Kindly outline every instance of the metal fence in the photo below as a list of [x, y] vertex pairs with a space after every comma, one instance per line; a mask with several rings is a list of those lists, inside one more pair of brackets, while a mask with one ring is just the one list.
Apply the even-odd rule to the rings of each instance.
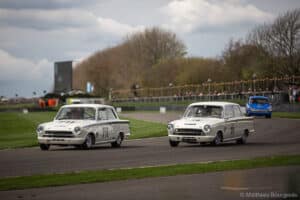
[[138, 101], [152, 102], [153, 101], [164, 101], [201, 100], [229, 100], [233, 99], [244, 100], [250, 95], [259, 95], [269, 96], [274, 98], [274, 94], [280, 94], [287, 93], [289, 85], [299, 85], [300, 81], [300, 76], [286, 76], [279, 78], [269, 78], [248, 80], [244, 80], [227, 82], [219, 83], [211, 82], [207, 82], [197, 85], [192, 85], [176, 86], [156, 88], [142, 88], [138, 89], [116, 90], [111, 90], [111, 97], [113, 102]]

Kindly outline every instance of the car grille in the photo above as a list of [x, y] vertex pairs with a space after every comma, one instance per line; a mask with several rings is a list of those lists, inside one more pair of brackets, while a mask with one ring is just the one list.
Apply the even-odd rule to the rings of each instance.
[[204, 135], [203, 131], [199, 129], [175, 129], [175, 130], [174, 134], [177, 135], [199, 135], [197, 136], [201, 135]]
[[44, 135], [43, 133], [43, 137], [47, 137], [60, 138], [67, 138], [74, 137], [73, 133], [70, 131], [46, 131]]

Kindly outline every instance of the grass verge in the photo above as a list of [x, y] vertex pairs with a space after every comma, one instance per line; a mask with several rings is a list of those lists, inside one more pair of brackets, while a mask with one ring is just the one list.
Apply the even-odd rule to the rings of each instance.
[[[20, 112], [6, 113], [7, 112], [0, 113], [0, 149], [11, 148], [29, 147], [37, 145], [37, 140], [35, 130], [38, 124], [49, 121], [52, 121], [56, 113], [57, 112], [31, 112], [27, 114], [24, 114]], [[163, 136], [167, 135], [166, 127], [164, 124], [142, 121], [141, 120], [129, 119], [130, 121], [131, 134], [130, 139], [144, 138], [151, 137]]]
[[24, 147], [28, 147], [37, 145], [37, 140], [35, 130], [38, 124], [44, 122], [49, 121], [53, 119], [56, 113], [54, 112], [33, 112], [26, 114], [19, 112], [14, 112], [10, 113], [4, 112], [0, 112], [0, 149], [11, 148]]
[[171, 176], [193, 174], [199, 174], [203, 173], [233, 170], [238, 170], [255, 168], [280, 166], [295, 165], [300, 165], [300, 155], [293, 155], [289, 156], [280, 156], [266, 157], [244, 160], [225, 161], [221, 161], [206, 163], [185, 164], [164, 166], [148, 167], [139, 168], [123, 169], [109, 170], [87, 171], [72, 173], [59, 174], [43, 175], [39, 175], [19, 177], [4, 178], [0, 179], [0, 190], [13, 190], [20, 189], [37, 188], [53, 186], [58, 186], [79, 184], [101, 182], [106, 182], [122, 180], [139, 179], [153, 177]]
[[272, 115], [272, 117], [279, 118], [283, 118], [296, 119], [300, 119], [300, 112], [273, 112]]
[[165, 124], [158, 123], [154, 122], [150, 122], [141, 120], [132, 119], [128, 119], [126, 120], [130, 120], [130, 126], [131, 134], [129, 138], [130, 139], [134, 139], [145, 138], [154, 137], [167, 136], [167, 128]]

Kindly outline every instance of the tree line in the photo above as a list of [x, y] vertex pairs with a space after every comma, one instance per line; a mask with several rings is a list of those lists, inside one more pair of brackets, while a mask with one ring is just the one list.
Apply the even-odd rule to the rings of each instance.
[[219, 58], [186, 57], [187, 51], [185, 44], [177, 37], [175, 33], [157, 27], [146, 29], [143, 31], [127, 36], [121, 44], [97, 52], [92, 55], [77, 65], [73, 72], [74, 88], [84, 90], [88, 81], [94, 85], [94, 94], [103, 96], [107, 96], [110, 89], [127, 89], [138, 86], [143, 88], [152, 87], [165, 87], [171, 84], [175, 85], [198, 84], [205, 82], [210, 78], [215, 82], [230, 81], [247, 79], [251, 79], [254, 74], [258, 78], [272, 77], [290, 75], [300, 75], [300, 8], [287, 12], [279, 16], [271, 23], [267, 23], [257, 26], [246, 35], [244, 39], [230, 40]]

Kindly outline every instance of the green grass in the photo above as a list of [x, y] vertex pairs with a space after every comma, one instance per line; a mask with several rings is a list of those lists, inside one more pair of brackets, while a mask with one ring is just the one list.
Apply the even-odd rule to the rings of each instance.
[[279, 156], [267, 157], [244, 160], [222, 161], [207, 163], [184, 164], [164, 166], [149, 167], [125, 169], [108, 170], [86, 171], [60, 174], [40, 175], [17, 177], [4, 178], [0, 179], [0, 190], [10, 190], [34, 188], [69, 185], [100, 182], [107, 182], [121, 180], [139, 179], [151, 177], [174, 176], [178, 175], [197, 174], [222, 171], [247, 169], [263, 167], [285, 166], [294, 165], [300, 165], [300, 155], [296, 155], [292, 156]]
[[[35, 131], [38, 124], [49, 121], [53, 120], [56, 112], [31, 112], [27, 114], [13, 112], [13, 113], [0, 112], [0, 149], [13, 148], [25, 147], [29, 147], [38, 145]], [[167, 135], [166, 126], [159, 123], [147, 122], [139, 120], [130, 119], [131, 134], [130, 139], [142, 138], [162, 136]]]
[[300, 119], [300, 112], [273, 112], [272, 115], [272, 117], [279, 118], [285, 118], [296, 119]]
[[38, 124], [44, 122], [49, 121], [53, 119], [56, 113], [54, 112], [33, 112], [26, 114], [20, 113], [22, 112], [16, 113], [17, 112], [9, 113], [4, 112], [0, 114], [0, 149], [10, 148], [25, 147], [33, 146], [37, 145], [36, 135], [35, 130]]
[[142, 120], [131, 119], [127, 119], [130, 120], [130, 126], [131, 134], [129, 138], [130, 139], [146, 138], [153, 137], [167, 136], [167, 132], [166, 125], [159, 123], [142, 121]]

